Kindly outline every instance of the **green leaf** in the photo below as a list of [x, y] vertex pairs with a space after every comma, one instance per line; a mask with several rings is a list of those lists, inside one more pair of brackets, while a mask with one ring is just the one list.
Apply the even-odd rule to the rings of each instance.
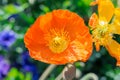
[[6, 80], [24, 80], [24, 76], [22, 72], [19, 72], [16, 68], [12, 68], [8, 73], [8, 74], [5, 79]]
[[24, 10], [24, 9], [28, 7], [28, 4], [27, 3], [20, 6], [17, 6], [13, 4], [11, 4], [4, 6], [3, 10], [7, 13], [11, 14], [15, 14], [20, 12]]
[[8, 18], [10, 16], [14, 14], [21, 13], [19, 12], [25, 11], [23, 10], [29, 6], [26, 2], [25, 4], [18, 6], [17, 6], [13, 4], [9, 4], [5, 6], [1, 7], [3, 6], [0, 6], [0, 20], [4, 20]]
[[46, 5], [42, 5], [40, 6], [41, 10], [42, 10], [46, 13], [50, 11], [49, 7], [45, 6]]
[[25, 79], [26, 80], [32, 80], [32, 74], [31, 73], [27, 73]]

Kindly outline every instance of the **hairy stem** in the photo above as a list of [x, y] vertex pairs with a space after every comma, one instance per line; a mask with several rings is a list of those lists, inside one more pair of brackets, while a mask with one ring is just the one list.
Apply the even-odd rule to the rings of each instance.
[[40, 80], [46, 80], [46, 79], [48, 76], [56, 66], [56, 65], [51, 64], [51, 66], [50, 64], [47, 68], [43, 73], [39, 79]]
[[94, 80], [98, 80], [98, 76], [96, 74], [92, 73], [89, 73], [87, 74], [80, 79], [81, 80], [90, 80], [90, 79]]

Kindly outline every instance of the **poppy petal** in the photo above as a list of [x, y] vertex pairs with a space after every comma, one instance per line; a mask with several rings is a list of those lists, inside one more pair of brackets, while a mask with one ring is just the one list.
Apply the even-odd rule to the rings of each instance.
[[[92, 38], [91, 37], [88, 33], [87, 31], [85, 36], [84, 34], [83, 36], [79, 35], [77, 36], [76, 40], [72, 41], [70, 45], [71, 45], [72, 49], [74, 52], [73, 52], [75, 56], [76, 54], [76, 57], [77, 59], [82, 61], [85, 62], [86, 62], [91, 55], [92, 49], [92, 43], [89, 43], [89, 41], [92, 42]], [[89, 39], [86, 39], [87, 38]]]
[[114, 13], [114, 6], [110, 0], [100, 0], [98, 6], [99, 19], [101, 20], [105, 19], [108, 23], [110, 21]]
[[116, 34], [120, 34], [120, 8], [116, 8], [115, 11], [115, 17], [112, 24], [111, 23], [110, 29], [112, 33]]
[[57, 54], [52, 53], [48, 47], [46, 46], [42, 46], [42, 44], [40, 49], [39, 47], [39, 51], [35, 51], [34, 49], [32, 50], [33, 49], [28, 50], [30, 51], [30, 56], [35, 59], [43, 62], [52, 64], [56, 64], [59, 65], [57, 64], [61, 65], [59, 64], [73, 63], [75, 61], [77, 61], [77, 58], [75, 57], [70, 49], [71, 48], [66, 49], [63, 53]]
[[116, 24], [114, 23], [109, 26], [110, 28], [109, 29], [112, 33], [116, 34], [120, 34], [120, 24]]
[[75, 13], [71, 13], [70, 11], [66, 10], [62, 11], [64, 10], [54, 10], [52, 14], [52, 19], [53, 17], [52, 22], [52, 27], [62, 29], [64, 29], [68, 32], [70, 33], [68, 33], [71, 37], [71, 39], [75, 39], [75, 34], [80, 33], [81, 33], [85, 30], [87, 29], [87, 28], [84, 23], [84, 20]]
[[96, 51], [99, 51], [100, 49], [100, 45], [97, 41], [95, 44]]
[[98, 24], [98, 17], [96, 13], [93, 13], [89, 20], [89, 25], [93, 31], [94, 28], [95, 29]]
[[108, 39], [107, 45], [105, 46], [112, 57], [116, 58], [117, 62], [117, 64], [115, 65], [120, 66], [120, 44], [116, 42], [116, 41], [112, 39]]
[[[45, 40], [43, 38], [44, 35], [43, 35], [43, 31], [40, 29], [40, 27], [36, 27], [41, 23], [39, 23], [41, 17], [40, 17], [35, 21], [35, 23], [27, 30], [27, 33], [25, 34], [25, 36], [24, 36], [24, 41], [27, 47], [27, 45], [30, 45], [30, 43], [32, 43], [33, 42], [34, 43], [34, 42], [39, 44], [44, 44], [45, 43]], [[39, 37], [38, 37], [38, 33], [39, 33]], [[35, 41], [35, 40], [37, 40]], [[36, 41], [38, 41], [36, 42]]]

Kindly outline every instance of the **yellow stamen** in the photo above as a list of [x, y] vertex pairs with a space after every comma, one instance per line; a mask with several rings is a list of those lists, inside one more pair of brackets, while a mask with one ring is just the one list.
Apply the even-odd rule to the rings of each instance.
[[97, 24], [97, 28], [93, 31], [93, 37], [94, 41], [104, 46], [105, 45], [108, 38], [112, 38], [111, 32], [110, 32], [108, 24], [107, 24], [104, 22], [100, 22], [98, 26]]
[[65, 51], [68, 46], [69, 40], [69, 36], [68, 38], [67, 32], [64, 31], [64, 29], [60, 30], [59, 30], [54, 29], [50, 30], [46, 36], [46, 38], [48, 42], [49, 49], [54, 53], [60, 53], [64, 51], [64, 49]]
[[68, 41], [61, 37], [57, 36], [55, 37], [54, 37], [51, 41], [49, 45], [50, 50], [55, 53], [60, 53], [64, 51], [67, 47], [68, 45]]

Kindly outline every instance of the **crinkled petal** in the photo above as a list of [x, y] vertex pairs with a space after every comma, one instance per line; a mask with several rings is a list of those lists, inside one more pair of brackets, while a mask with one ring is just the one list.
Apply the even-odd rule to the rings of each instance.
[[45, 45], [47, 43], [45, 39], [45, 34], [47, 31], [50, 25], [51, 17], [51, 13], [47, 13], [46, 15], [39, 16], [36, 21], [35, 21], [33, 25], [31, 25], [31, 26], [27, 31], [24, 37], [24, 40], [26, 47], [30, 48], [28, 47], [30, 47], [35, 49], [36, 51], [36, 47], [39, 48], [39, 45], [44, 44]]
[[[40, 18], [42, 17], [39, 17], [35, 22], [27, 31], [27, 32], [24, 37], [24, 41], [27, 48], [29, 46], [33, 46], [37, 44], [37, 45], [40, 44], [45, 44], [45, 41], [43, 37], [44, 37], [43, 33], [45, 33], [40, 29], [42, 28], [38, 27], [40, 25], [39, 21], [40, 23]], [[36, 43], [34, 44], [32, 45], [32, 43]], [[39, 36], [39, 37], [38, 38], [38, 36]]]
[[107, 43], [105, 47], [106, 47], [109, 53], [112, 57], [116, 58], [117, 62], [117, 64], [115, 65], [120, 66], [120, 44], [116, 42], [116, 41], [112, 39], [108, 39]]
[[36, 51], [33, 49], [34, 50], [31, 49], [29, 50], [30, 54], [31, 57], [35, 59], [46, 63], [53, 64], [61, 65], [62, 64], [71, 63], [75, 61], [77, 61], [77, 60], [73, 54], [72, 53], [70, 49], [68, 49], [65, 51], [63, 52], [65, 53], [56, 54], [51, 52], [51, 51], [48, 47], [43, 45], [43, 47], [41, 44], [41, 48], [40, 46], [38, 51]]
[[115, 10], [115, 14], [116, 18], [120, 20], [120, 8], [116, 8]]
[[75, 34], [80, 33], [82, 34], [83, 31], [87, 29], [87, 28], [84, 23], [84, 20], [75, 13], [69, 12], [71, 11], [66, 10], [62, 11], [64, 10], [54, 10], [52, 14], [52, 27], [66, 30], [73, 40], [74, 38], [75, 40]]
[[[40, 46], [38, 51], [36, 51], [33, 49], [34, 50], [31, 49], [29, 50], [30, 54], [31, 57], [37, 60], [47, 63], [59, 65], [68, 63], [72, 63], [78, 60], [77, 55], [75, 55], [75, 54], [72, 47], [70, 45], [63, 53], [57, 54], [51, 52], [51, 51], [47, 46], [41, 45], [41, 49]], [[81, 53], [78, 54], [81, 55]]]
[[102, 19], [106, 19], [106, 20], [108, 23], [111, 19], [114, 13], [114, 7], [113, 3], [109, 0], [100, 0], [98, 6], [99, 19], [102, 20]]
[[71, 44], [70, 44], [73, 50], [73, 54], [75, 55], [78, 60], [85, 62], [88, 60], [91, 55], [92, 51], [92, 39], [88, 32], [86, 30], [85, 35], [82, 36], [80, 35], [77, 36], [76, 41], [75, 39], [72, 43], [71, 41]]
[[116, 8], [115, 11], [115, 17], [112, 24], [110, 25], [110, 29], [112, 33], [116, 34], [120, 34], [120, 8]]
[[92, 30], [95, 29], [98, 24], [98, 17], [96, 13], [93, 13], [91, 17], [90, 16], [89, 25]]
[[111, 33], [118, 34], [120, 34], [120, 24], [116, 24], [114, 23], [109, 26], [109, 31], [110, 29]]

